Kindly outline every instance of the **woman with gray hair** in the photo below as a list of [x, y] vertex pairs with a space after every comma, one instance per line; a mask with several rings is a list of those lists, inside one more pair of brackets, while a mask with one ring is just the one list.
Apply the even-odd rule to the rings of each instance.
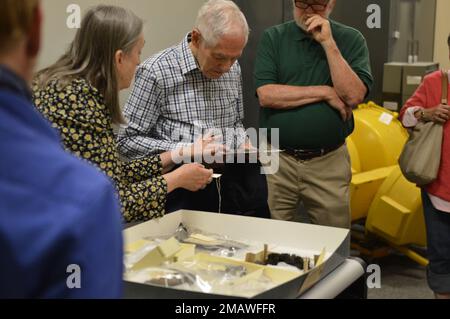
[[[53, 65], [39, 72], [33, 86], [35, 105], [53, 124], [60, 131], [66, 149], [94, 164], [115, 182], [121, 201], [124, 219], [128, 222], [146, 220], [162, 216], [165, 212], [166, 194], [180, 187], [195, 192], [212, 181], [212, 172], [199, 164], [185, 165], [163, 176], [163, 171], [170, 171], [174, 166], [172, 152], [167, 152], [160, 155], [143, 158], [128, 162], [122, 162], [118, 157], [112, 124], [120, 125], [126, 123], [121, 111], [118, 95], [119, 91], [130, 86], [140, 59], [141, 51], [144, 47], [143, 24], [142, 20], [129, 10], [114, 6], [100, 5], [89, 10], [83, 19], [82, 25], [67, 52]], [[176, 150], [177, 156], [185, 151], [190, 151], [190, 149]], [[200, 146], [206, 146], [209, 141], [200, 140]]]

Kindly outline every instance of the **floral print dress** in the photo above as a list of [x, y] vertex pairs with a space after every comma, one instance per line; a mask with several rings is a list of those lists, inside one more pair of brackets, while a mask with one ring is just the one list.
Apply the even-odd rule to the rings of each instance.
[[123, 216], [126, 222], [143, 221], [164, 216], [167, 193], [167, 185], [165, 180], [162, 176], [162, 164], [159, 156], [127, 162], [121, 161], [118, 156], [110, 112], [104, 103], [103, 97], [98, 90], [83, 79], [74, 79], [69, 84], [62, 88], [58, 85], [58, 81], [53, 81], [44, 89], [40, 89], [34, 82], [33, 89], [33, 95], [35, 106], [59, 131], [65, 148], [77, 156], [92, 163], [114, 181], [120, 198]]

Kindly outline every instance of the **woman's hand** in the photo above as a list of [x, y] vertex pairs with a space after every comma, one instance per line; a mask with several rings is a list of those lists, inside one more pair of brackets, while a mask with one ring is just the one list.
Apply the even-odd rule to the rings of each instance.
[[181, 188], [194, 192], [206, 188], [206, 186], [212, 182], [213, 178], [213, 170], [207, 170], [203, 165], [196, 163], [184, 165], [172, 172], [168, 174], [164, 175], [168, 185], [168, 191], [170, 192], [176, 189]]
[[427, 109], [422, 109], [416, 112], [415, 114], [421, 121], [428, 122], [432, 121], [436, 123], [443, 124], [445, 124], [450, 118], [450, 106], [441, 104], [433, 108]]

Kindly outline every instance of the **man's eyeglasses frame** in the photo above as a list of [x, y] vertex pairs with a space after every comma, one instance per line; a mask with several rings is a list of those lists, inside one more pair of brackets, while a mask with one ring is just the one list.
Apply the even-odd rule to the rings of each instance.
[[328, 1], [326, 4], [310, 3], [309, 3], [304, 0], [295, 0], [295, 5], [297, 8], [305, 10], [309, 8], [310, 7], [315, 11], [324, 11], [328, 5]]

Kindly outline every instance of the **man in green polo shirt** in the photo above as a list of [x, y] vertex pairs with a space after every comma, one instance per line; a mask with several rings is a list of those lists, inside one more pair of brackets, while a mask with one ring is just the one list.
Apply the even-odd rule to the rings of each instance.
[[333, 21], [328, 18], [337, 0], [293, 0], [295, 20], [266, 30], [259, 45], [255, 70], [257, 93], [262, 108], [261, 115], [261, 127], [280, 130], [280, 148], [286, 151], [280, 155], [279, 172], [268, 176], [269, 190], [269, 205], [274, 219], [293, 220], [298, 208], [299, 202], [303, 203], [313, 223], [321, 225], [348, 228], [350, 224], [349, 186], [351, 179], [351, 164], [345, 140], [353, 131], [354, 125], [352, 109], [362, 102], [372, 86], [373, 80], [370, 69], [369, 54], [365, 39], [359, 31]]

